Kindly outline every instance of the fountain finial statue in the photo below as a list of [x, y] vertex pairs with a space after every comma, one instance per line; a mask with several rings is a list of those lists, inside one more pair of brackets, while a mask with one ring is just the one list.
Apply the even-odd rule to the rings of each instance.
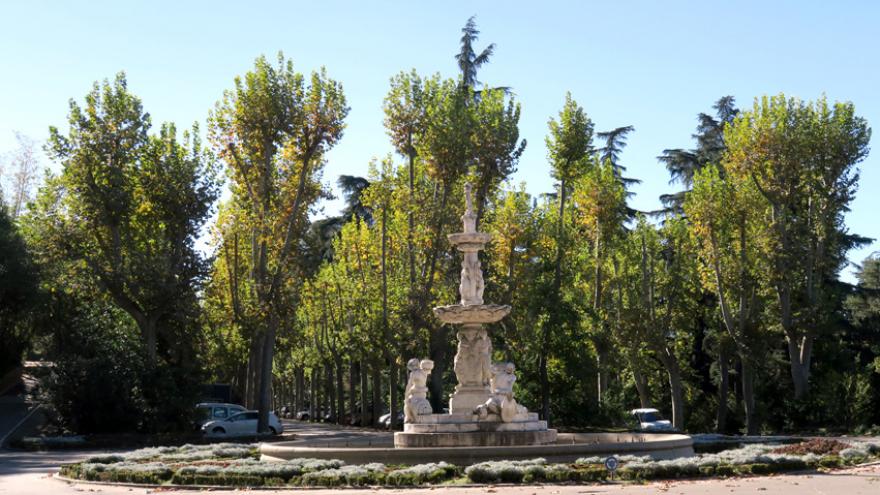
[[[460, 285], [461, 305], [483, 305], [484, 282], [480, 263], [478, 255], [478, 249], [464, 251], [463, 256]], [[472, 193], [472, 187], [470, 183], [466, 183], [464, 187], [465, 192], [466, 208], [465, 212], [462, 218], [464, 230], [464, 234], [476, 234], [476, 216], [473, 210]]]
[[466, 207], [464, 215], [461, 217], [464, 229], [464, 233], [476, 233], [476, 217], [473, 206], [472, 193], [472, 186], [469, 182], [464, 185]]

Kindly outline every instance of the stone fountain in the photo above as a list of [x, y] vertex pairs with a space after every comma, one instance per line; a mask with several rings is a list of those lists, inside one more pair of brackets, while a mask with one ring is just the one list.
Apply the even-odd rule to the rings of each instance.
[[513, 363], [492, 363], [492, 345], [484, 325], [500, 321], [511, 311], [510, 306], [483, 303], [484, 282], [478, 254], [490, 240], [490, 235], [476, 231], [470, 186], [466, 186], [466, 210], [463, 216], [463, 232], [448, 235], [449, 240], [463, 255], [459, 304], [437, 307], [433, 311], [441, 322], [460, 326], [454, 368], [458, 383], [450, 399], [448, 413], [434, 413], [427, 398], [427, 381], [435, 363], [429, 360], [410, 359], [407, 365], [409, 377], [405, 392], [404, 415], [404, 430], [393, 434], [364, 431], [324, 432], [318, 435], [298, 434], [294, 440], [261, 444], [261, 460], [280, 461], [297, 458], [339, 459], [349, 463], [383, 462], [387, 464], [411, 464], [443, 461], [463, 465], [489, 460], [545, 458], [553, 462], [572, 462], [581, 457], [614, 454], [649, 455], [659, 460], [694, 455], [691, 437], [679, 434], [619, 433], [558, 433], [515, 400], [513, 386], [516, 379]]
[[459, 326], [457, 352], [454, 359], [454, 371], [457, 378], [457, 384], [449, 402], [449, 414], [437, 414], [432, 411], [426, 397], [426, 381], [434, 364], [429, 360], [409, 360], [410, 377], [405, 392], [405, 418], [404, 431], [394, 434], [394, 445], [398, 447], [442, 447], [538, 445], [554, 443], [558, 432], [547, 427], [547, 423], [515, 401], [512, 385], [516, 380], [514, 363], [492, 363], [492, 344], [485, 325], [499, 321], [510, 313], [510, 305], [484, 304], [483, 295], [485, 286], [478, 254], [492, 238], [489, 234], [476, 231], [476, 216], [473, 208], [470, 183], [465, 187], [466, 209], [462, 218], [463, 232], [448, 235], [449, 240], [463, 256], [460, 285], [460, 303], [434, 308], [434, 313], [441, 322]]

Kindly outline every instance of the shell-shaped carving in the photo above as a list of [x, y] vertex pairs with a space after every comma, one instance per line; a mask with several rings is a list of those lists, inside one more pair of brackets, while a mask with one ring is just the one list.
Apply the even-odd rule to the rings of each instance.
[[445, 323], [454, 324], [460, 324], [477, 323], [484, 324], [493, 323], [499, 321], [509, 314], [512, 308], [508, 305], [487, 304], [483, 305], [463, 305], [457, 304], [438, 307], [434, 308], [434, 313], [439, 319]]

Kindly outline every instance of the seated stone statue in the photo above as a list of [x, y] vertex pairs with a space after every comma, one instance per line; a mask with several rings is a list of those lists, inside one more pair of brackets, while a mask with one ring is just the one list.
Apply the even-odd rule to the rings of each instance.
[[478, 415], [479, 419], [486, 419], [489, 414], [495, 414], [501, 417], [502, 421], [506, 422], [510, 422], [519, 414], [524, 414], [527, 412], [526, 408], [516, 403], [513, 394], [513, 385], [516, 380], [514, 363], [508, 362], [506, 363], [494, 363], [492, 367], [492, 377], [490, 384], [492, 392], [492, 396], [486, 402], [475, 409], [474, 413]]
[[406, 386], [404, 408], [404, 419], [405, 423], [411, 423], [416, 422], [418, 415], [424, 415], [433, 413], [430, 403], [426, 398], [427, 390], [426, 383], [434, 364], [433, 361], [427, 359], [419, 361], [418, 357], [408, 360], [407, 366], [409, 373], [409, 378]]

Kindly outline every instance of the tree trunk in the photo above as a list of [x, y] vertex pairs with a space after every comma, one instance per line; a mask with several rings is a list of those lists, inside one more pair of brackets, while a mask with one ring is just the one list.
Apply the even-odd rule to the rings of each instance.
[[[549, 385], [549, 381], [547, 365], [547, 353], [543, 348], [539, 357], [539, 379], [541, 402], [541, 407], [540, 416], [542, 420], [550, 422]], [[549, 324], [549, 322], [545, 322], [544, 325]]]
[[343, 370], [343, 361], [340, 356], [336, 361], [335, 380], [336, 378], [336, 393], [335, 393], [337, 401], [336, 412], [337, 410], [336, 421], [337, 424], [344, 424], [345, 408], [345, 402]]
[[259, 399], [258, 406], [259, 414], [257, 431], [261, 433], [269, 432], [268, 416], [270, 409], [270, 399], [276, 332], [278, 322], [277, 317], [273, 314], [268, 319], [268, 323], [265, 336], [264, 336], [259, 385]]
[[145, 319], [145, 324], [141, 327], [147, 358], [147, 363], [150, 368], [155, 367], [157, 360], [157, 318], [149, 317]]
[[317, 372], [315, 367], [313, 367], [310, 372], [309, 389], [309, 419], [313, 421], [315, 419], [317, 412], [317, 402], [318, 400], [316, 387], [317, 377]]
[[398, 408], [398, 370], [395, 362], [391, 361], [389, 364], [389, 409], [391, 416], [391, 422], [390, 420], [391, 429], [394, 430], [398, 426], [397, 422]]
[[430, 376], [428, 385], [430, 392], [430, 402], [434, 411], [440, 411], [444, 408], [443, 398], [444, 394], [442, 377], [447, 368], [447, 357], [449, 348], [448, 341], [448, 329], [445, 325], [438, 328], [431, 329], [429, 340], [429, 349], [430, 359], [434, 361], [434, 368]]
[[349, 411], [350, 423], [354, 424], [358, 421], [357, 400], [357, 391], [358, 377], [357, 362], [352, 359], [349, 364]]
[[747, 435], [758, 435], [758, 426], [755, 411], [754, 382], [754, 371], [752, 365], [745, 359], [741, 359], [742, 369], [742, 378], [743, 400], [744, 410], [746, 417]]
[[264, 340], [263, 336], [258, 334], [253, 336], [251, 340], [249, 360], [248, 364], [245, 402], [245, 406], [249, 409], [255, 409], [258, 407], [259, 395], [259, 379], [261, 367], [261, 359], [264, 348]]
[[325, 375], [326, 379], [325, 383], [325, 387], [327, 394], [330, 418], [335, 423], [338, 419], [336, 397], [334, 385], [334, 373], [332, 364], [327, 364], [325, 367]]
[[673, 427], [679, 430], [684, 430], [685, 418], [685, 412], [684, 395], [680, 371], [678, 363], [673, 356], [665, 359], [665, 363], [670, 385], [672, 408], [672, 421]]
[[728, 359], [727, 352], [722, 349], [719, 358], [719, 373], [720, 377], [718, 389], [718, 407], [716, 421], [716, 432], [721, 433], [726, 433], [726, 422], [728, 409], [727, 402], [729, 391], [729, 380]]
[[646, 376], [639, 370], [636, 362], [631, 359], [630, 362], [630, 366], [632, 370], [634, 381], [639, 398], [641, 408], [647, 408], [651, 406], [647, 380]]
[[375, 414], [371, 412], [368, 406], [368, 371], [365, 359], [361, 359], [359, 364], [360, 386], [360, 398], [361, 426], [366, 427], [373, 424], [373, 417]]
[[374, 428], [379, 428], [379, 418], [384, 412], [384, 408], [382, 403], [381, 384], [381, 375], [379, 361], [375, 361], [371, 367], [372, 395], [373, 416], [372, 420]]
[[[808, 360], [812, 345], [812, 337], [805, 337], [798, 343], [798, 338], [792, 335], [787, 337], [787, 344], [790, 363], [790, 371], [793, 382], [795, 399], [801, 399], [806, 396], [809, 390], [809, 369]], [[809, 342], [809, 350], [807, 345]]]
[[304, 372], [302, 368], [296, 368], [296, 383], [294, 403], [294, 414], [298, 413], [299, 411], [303, 410], [304, 403], [303, 399], [304, 391]]

